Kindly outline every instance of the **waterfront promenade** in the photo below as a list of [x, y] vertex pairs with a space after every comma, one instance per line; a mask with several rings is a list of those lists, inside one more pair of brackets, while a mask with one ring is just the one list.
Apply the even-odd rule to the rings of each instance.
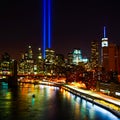
[[[21, 85], [16, 89], [12, 88], [8, 88], [7, 84], [5, 85], [1, 84], [0, 87], [0, 120], [27, 120], [25, 119], [32, 120], [106, 120], [120, 120], [120, 118], [108, 110], [103, 108], [76, 95], [69, 92], [61, 87], [52, 86], [46, 85], [37, 84], [24, 83]], [[35, 95], [35, 97], [32, 96]]]
[[50, 82], [40, 82], [40, 84], [52, 86], [56, 86], [60, 87], [60, 88], [70, 92], [76, 95], [77, 96], [78, 96], [91, 102], [94, 104], [100, 105], [99, 106], [104, 108], [108, 110], [120, 118], [120, 99], [110, 96], [103, 94], [104, 93], [88, 90], [86, 90], [78, 88], [77, 87], [70, 84], [71, 85], [67, 84], [63, 84]]
[[[120, 118], [120, 99], [110, 96], [103, 94], [103, 93], [90, 90], [86, 90], [82, 89], [70, 84], [59, 83], [55, 82], [46, 82], [40, 81], [39, 84], [51, 86], [55, 86], [60, 87], [60, 88], [72, 93], [75, 95], [87, 100], [93, 103], [94, 104], [99, 105], [99, 106], [104, 108], [111, 112]], [[39, 83], [35, 84], [36, 85]], [[23, 84], [25, 84], [24, 82]]]
[[109, 96], [104, 94], [100, 92], [96, 92], [94, 91], [81, 89], [74, 86], [69, 85], [65, 84], [67, 85], [63, 85], [62, 88], [74, 94], [87, 100], [93, 103], [94, 104], [96, 104], [108, 110], [113, 113], [120, 118], [120, 99]]

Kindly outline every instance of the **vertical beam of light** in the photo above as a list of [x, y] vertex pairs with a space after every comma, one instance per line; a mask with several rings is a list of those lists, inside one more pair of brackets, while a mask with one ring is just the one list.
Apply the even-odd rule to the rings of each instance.
[[48, 0], [48, 48], [51, 48], [51, 0]]
[[42, 15], [43, 19], [43, 57], [45, 60], [46, 55], [45, 52], [46, 48], [51, 48], [51, 1], [53, 0], [42, 0], [43, 2], [43, 17]]
[[104, 38], [106, 38], [106, 26], [104, 26]]
[[43, 0], [43, 58], [45, 58], [45, 54], [46, 44], [46, 0]]

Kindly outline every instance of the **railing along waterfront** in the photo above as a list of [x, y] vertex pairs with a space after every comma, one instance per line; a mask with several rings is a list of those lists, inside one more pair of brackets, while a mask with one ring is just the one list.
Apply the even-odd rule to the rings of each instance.
[[[99, 106], [104, 108], [116, 115], [116, 116], [120, 117], [120, 100], [118, 101], [117, 101], [118, 99], [116, 98], [116, 101], [112, 99], [111, 98], [113, 98], [112, 96], [110, 99], [109, 98], [110, 96], [105, 95], [101, 94], [101, 95], [98, 93], [93, 92], [89, 90], [90, 91], [86, 90], [85, 90], [74, 87], [71, 86], [66, 84], [61, 84], [54, 82], [45, 82], [41, 81], [38, 83], [36, 84], [39, 84], [52, 86], [56, 86], [61, 88], [78, 96], [89, 101], [94, 104], [99, 105]], [[23, 83], [28, 83], [26, 82], [20, 82]], [[32, 84], [34, 84], [33, 82]]]
[[100, 96], [100, 94], [94, 92], [81, 89], [73, 87], [69, 85], [62, 84], [54, 82], [46, 82], [40, 81], [38, 84], [46, 85], [51, 86], [56, 86], [61, 88], [76, 95], [89, 101], [93, 103], [94, 104], [98, 105], [110, 111], [119, 117], [120, 117], [120, 101], [116, 101], [116, 102], [113, 100], [105, 97], [105, 96], [110, 97], [111, 96], [104, 95], [104, 96]]
[[120, 101], [116, 101], [109, 98], [111, 96], [108, 96], [108, 99], [106, 95], [102, 96], [97, 93], [95, 93], [91, 91], [84, 90], [77, 88], [67, 85], [65, 85], [60, 87], [63, 88], [63, 89], [76, 95], [93, 103], [94, 104], [99, 105], [99, 106], [104, 108], [108, 110], [117, 116], [120, 117]]

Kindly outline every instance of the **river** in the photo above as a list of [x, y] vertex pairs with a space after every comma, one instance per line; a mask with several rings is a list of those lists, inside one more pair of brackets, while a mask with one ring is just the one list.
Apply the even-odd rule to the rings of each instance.
[[[110, 112], [102, 108], [76, 96], [62, 89], [60, 89], [57, 87], [41, 85], [25, 84], [22, 85], [17, 88], [19, 89], [10, 89], [6, 84], [2, 85], [4, 84], [0, 85], [0, 120], [120, 120], [120, 119]], [[34, 97], [32, 96], [35, 95]]]

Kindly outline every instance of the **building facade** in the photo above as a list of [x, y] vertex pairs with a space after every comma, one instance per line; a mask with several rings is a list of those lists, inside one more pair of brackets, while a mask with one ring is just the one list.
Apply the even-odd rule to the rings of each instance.
[[103, 62], [102, 66], [104, 67], [106, 71], [117, 71], [120, 75], [120, 46], [118, 46], [115, 44], [111, 44], [113, 43], [109, 44], [109, 46], [104, 48], [103, 49]]
[[73, 52], [68, 53], [68, 64], [73, 65], [71, 64], [75, 65], [79, 65], [79, 63], [87, 63], [88, 61], [88, 59], [87, 58], [83, 58], [82, 53], [83, 52], [79, 49], [74, 49]]
[[100, 64], [99, 60], [100, 62], [99, 57], [99, 49], [98, 42], [96, 41], [92, 41], [91, 44], [91, 59], [90, 60], [91, 64], [91, 68], [93, 68], [94, 70], [94, 68], [99, 66]]
[[103, 68], [107, 71], [111, 71], [116, 72], [114, 71], [118, 72], [119, 75], [120, 73], [120, 46], [115, 45], [117, 44], [110, 43], [108, 42], [108, 38], [106, 36], [106, 29], [104, 26], [104, 37], [102, 38], [101, 47], [101, 64]]

